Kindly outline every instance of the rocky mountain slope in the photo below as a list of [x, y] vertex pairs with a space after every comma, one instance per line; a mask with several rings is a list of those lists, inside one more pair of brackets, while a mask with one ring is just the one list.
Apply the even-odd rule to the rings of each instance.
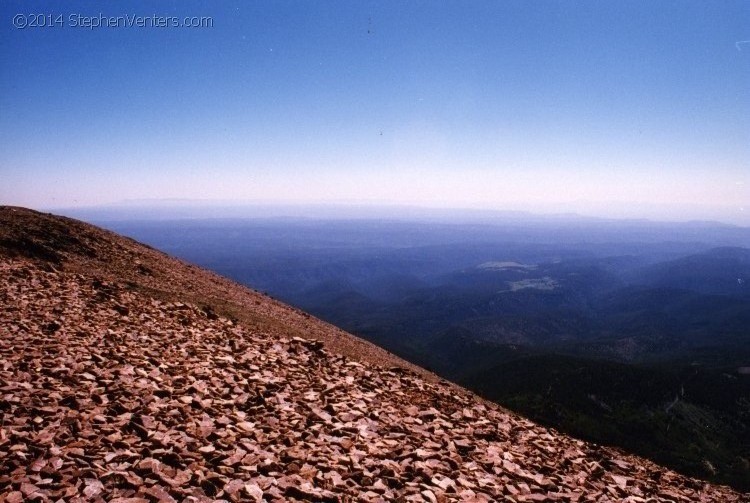
[[748, 496], [682, 476], [621, 451], [582, 442], [524, 420], [344, 332], [264, 296], [127, 239], [76, 221], [16, 208], [1, 207], [0, 218], [0, 501], [10, 501], [279, 501], [747, 501]]

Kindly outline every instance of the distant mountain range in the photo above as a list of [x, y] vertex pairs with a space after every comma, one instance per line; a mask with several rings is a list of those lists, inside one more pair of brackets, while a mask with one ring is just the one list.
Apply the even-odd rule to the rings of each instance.
[[710, 249], [703, 253], [683, 257], [670, 261], [649, 266], [635, 272], [629, 279], [634, 283], [655, 287], [681, 289], [708, 294], [747, 297], [750, 293], [750, 250], [746, 248], [730, 247]]
[[593, 216], [598, 213], [551, 209], [540, 211], [538, 207], [532, 211], [526, 210], [508, 210], [469, 208], [447, 208], [373, 202], [347, 201], [324, 203], [254, 202], [179, 199], [146, 199], [124, 201], [117, 203], [69, 208], [49, 208], [54, 212], [92, 221], [113, 221], [192, 219], [205, 219], [209, 218], [230, 219], [267, 218], [333, 220], [391, 220], [406, 222], [469, 224], [549, 224], [600, 224], [625, 228], [646, 227], [698, 229], [715, 228], [737, 228], [737, 224], [723, 223], [721, 219], [706, 218], [676, 221], [638, 217], [623, 218], [619, 217]]

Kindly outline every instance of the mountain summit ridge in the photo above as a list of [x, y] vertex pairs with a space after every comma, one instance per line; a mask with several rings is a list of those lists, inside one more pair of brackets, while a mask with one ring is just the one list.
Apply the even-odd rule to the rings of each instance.
[[116, 501], [122, 503], [187, 501], [741, 501], [749, 498], [727, 488], [691, 479], [624, 452], [576, 440], [523, 419], [343, 331], [263, 295], [123, 237], [74, 220], [18, 208], [0, 207], [0, 333], [0, 501]]

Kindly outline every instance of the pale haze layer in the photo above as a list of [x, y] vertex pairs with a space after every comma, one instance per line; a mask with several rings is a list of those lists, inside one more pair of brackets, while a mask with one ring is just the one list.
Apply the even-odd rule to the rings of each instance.
[[[245, 202], [407, 204], [426, 206], [583, 213], [587, 215], [681, 220], [710, 219], [750, 226], [750, 3], [746, 2], [272, 2], [5, 2], [1, 3], [0, 33], [0, 203], [46, 208], [107, 204], [123, 200], [178, 198]], [[132, 26], [85, 28], [71, 26], [71, 16], [210, 16], [212, 26], [201, 28]], [[65, 26], [14, 28], [14, 15], [41, 14], [64, 17]]]

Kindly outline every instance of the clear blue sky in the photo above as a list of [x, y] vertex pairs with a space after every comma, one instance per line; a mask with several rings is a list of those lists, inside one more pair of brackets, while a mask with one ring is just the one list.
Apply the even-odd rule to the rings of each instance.
[[[675, 219], [712, 218], [750, 224], [750, 2], [628, 1], [361, 2], [75, 1], [0, 1], [0, 202], [42, 208], [106, 203], [129, 199], [166, 198], [312, 202], [358, 201], [646, 216]], [[211, 16], [213, 28], [72, 27], [70, 15], [100, 16]], [[15, 14], [63, 14], [65, 26], [14, 28]]]

